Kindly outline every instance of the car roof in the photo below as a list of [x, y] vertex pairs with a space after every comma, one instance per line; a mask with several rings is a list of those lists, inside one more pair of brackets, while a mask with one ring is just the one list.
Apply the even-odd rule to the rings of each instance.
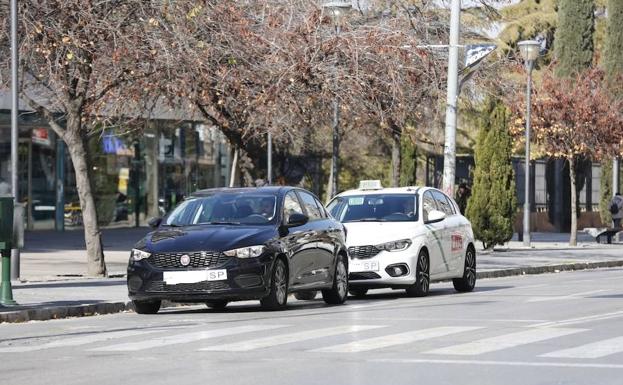
[[355, 189], [342, 192], [337, 196], [345, 196], [364, 195], [387, 194], [413, 194], [432, 188], [423, 186], [409, 186], [405, 187], [394, 187], [378, 189]]
[[280, 194], [293, 188], [288, 186], [265, 186], [261, 187], [223, 187], [206, 189], [197, 191], [191, 194], [191, 196], [197, 196], [199, 197], [209, 195], [216, 193], [257, 193]]

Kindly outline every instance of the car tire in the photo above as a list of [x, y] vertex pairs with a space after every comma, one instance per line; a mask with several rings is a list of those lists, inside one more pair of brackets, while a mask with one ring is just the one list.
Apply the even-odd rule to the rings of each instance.
[[470, 292], [474, 289], [476, 282], [476, 253], [474, 248], [470, 245], [467, 249], [465, 257], [464, 270], [463, 277], [453, 279], [453, 285], [456, 291], [461, 292]]
[[407, 295], [413, 297], [423, 297], [428, 295], [430, 284], [430, 268], [429, 257], [425, 250], [421, 250], [418, 255], [415, 274], [416, 276], [416, 280], [413, 285], [412, 285], [406, 289]]
[[159, 310], [161, 306], [161, 300], [150, 301], [146, 301], [134, 300], [132, 302], [136, 313], [141, 314], [156, 314]]
[[222, 300], [216, 300], [214, 301], [210, 301], [206, 302], [206, 306], [211, 309], [217, 310], [221, 310], [225, 308], [228, 304], [228, 301]]
[[349, 292], [351, 295], [357, 298], [362, 298], [367, 294], [368, 290], [369, 289], [350, 289]]
[[314, 300], [317, 295], [317, 291], [300, 291], [302, 292], [298, 292], [294, 293], [294, 297], [298, 300]]
[[276, 260], [272, 271], [270, 283], [270, 290], [268, 295], [260, 300], [262, 307], [267, 310], [280, 310], [285, 308], [287, 304], [288, 290], [288, 274], [286, 266], [282, 259], [280, 258]]
[[322, 290], [323, 299], [326, 303], [335, 305], [344, 303], [348, 295], [348, 271], [343, 257], [339, 256], [336, 265], [332, 288], [327, 290]]

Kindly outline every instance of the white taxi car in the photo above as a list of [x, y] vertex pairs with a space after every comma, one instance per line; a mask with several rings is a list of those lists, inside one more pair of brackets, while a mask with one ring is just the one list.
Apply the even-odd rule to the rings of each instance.
[[470, 222], [461, 214], [455, 201], [439, 190], [427, 187], [382, 188], [380, 181], [361, 181], [359, 189], [343, 192], [331, 200], [327, 207], [332, 216], [344, 224], [347, 230], [346, 244], [350, 256], [349, 267], [350, 293], [356, 296], [364, 296], [369, 289], [388, 287], [395, 289], [405, 289], [410, 296], [426, 296], [431, 282], [452, 279], [455, 289], [461, 292], [473, 291], [476, 281], [476, 257], [473, 234]]

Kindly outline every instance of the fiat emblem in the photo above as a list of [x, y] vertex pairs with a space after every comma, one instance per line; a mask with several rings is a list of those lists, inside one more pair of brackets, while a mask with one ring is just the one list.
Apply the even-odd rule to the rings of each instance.
[[182, 266], [187, 266], [190, 264], [191, 260], [190, 256], [186, 254], [185, 254], [180, 257], [180, 262]]

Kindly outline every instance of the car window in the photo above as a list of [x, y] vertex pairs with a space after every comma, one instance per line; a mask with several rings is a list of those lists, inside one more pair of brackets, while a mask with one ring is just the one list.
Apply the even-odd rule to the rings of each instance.
[[315, 197], [314, 200], [319, 208], [320, 209], [320, 213], [322, 218], [327, 218], [328, 216], [328, 215], [323, 205], [322, 205]]
[[284, 198], [283, 211], [284, 221], [286, 224], [291, 214], [296, 213], [303, 214], [303, 210], [296, 195], [293, 191], [288, 192]]
[[431, 191], [426, 191], [423, 195], [422, 201], [423, 219], [424, 221], [428, 221], [428, 217], [429, 213], [433, 210], [438, 210], [435, 200], [432, 195]]
[[313, 220], [322, 219], [321, 208], [318, 206], [314, 197], [308, 193], [303, 191], [298, 191], [299, 195], [306, 210], [310, 221]]
[[438, 191], [432, 191], [433, 195], [440, 210], [444, 212], [445, 214], [449, 216], [454, 214], [455, 213], [453, 207], [449, 201], [446, 195]]

